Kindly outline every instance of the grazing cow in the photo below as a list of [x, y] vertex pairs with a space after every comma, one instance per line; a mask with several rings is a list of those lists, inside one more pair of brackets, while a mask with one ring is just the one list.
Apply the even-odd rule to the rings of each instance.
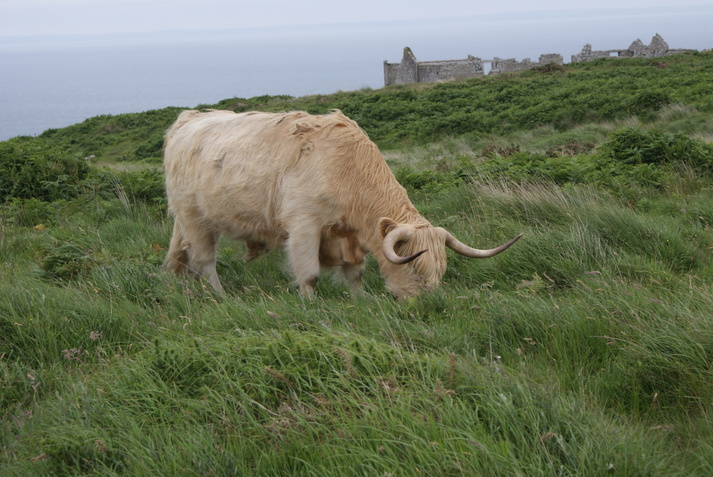
[[283, 245], [302, 296], [312, 296], [321, 267], [339, 266], [347, 275], [351, 270], [361, 276], [364, 250], [374, 255], [390, 292], [399, 299], [437, 286], [446, 269], [446, 247], [471, 258], [491, 257], [510, 247], [520, 236], [494, 249], [480, 250], [466, 246], [443, 228], [435, 227], [419, 214], [383, 159], [377, 147], [357, 124], [338, 111], [325, 115], [310, 115], [304, 112], [273, 113], [249, 112], [213, 111], [183, 111], [166, 135], [164, 149], [164, 168], [169, 208], [175, 219], [173, 233], [164, 267], [178, 273], [186, 270], [206, 278], [216, 290], [223, 291], [216, 272], [216, 245], [221, 235], [249, 242], [249, 257]]

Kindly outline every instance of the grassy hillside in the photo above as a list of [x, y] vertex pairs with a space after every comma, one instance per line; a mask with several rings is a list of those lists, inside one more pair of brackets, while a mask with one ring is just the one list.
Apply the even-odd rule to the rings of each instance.
[[176, 278], [159, 270], [170, 234], [159, 163], [162, 133], [179, 113], [176, 108], [129, 115], [95, 117], [71, 127], [0, 142], [0, 475], [711, 475], [713, 468], [713, 145], [712, 53], [699, 53], [652, 60], [605, 60], [458, 82], [394, 87], [300, 98], [283, 97], [231, 98], [210, 107], [238, 110], [305, 110], [318, 113], [337, 107], [356, 120], [382, 148], [388, 161], [422, 214], [471, 245], [487, 248], [523, 231], [527, 235], [508, 251], [489, 260], [469, 260], [449, 252], [449, 266], [441, 289], [401, 304], [389, 297], [373, 260], [368, 263], [364, 294], [351, 296], [346, 285], [322, 278], [314, 301], [303, 301], [292, 285], [280, 251], [246, 264], [240, 261], [246, 246], [226, 240], [220, 243], [218, 271], [227, 293], [218, 298], [204, 282]]

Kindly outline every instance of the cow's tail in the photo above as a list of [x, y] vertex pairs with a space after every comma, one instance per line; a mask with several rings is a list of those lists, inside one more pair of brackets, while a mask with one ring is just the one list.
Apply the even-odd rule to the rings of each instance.
[[188, 249], [190, 248], [190, 244], [186, 241], [179, 221], [176, 219], [174, 223], [173, 233], [167, 254], [163, 263], [163, 268], [176, 274], [177, 275], [182, 275], [186, 270], [188, 266]]

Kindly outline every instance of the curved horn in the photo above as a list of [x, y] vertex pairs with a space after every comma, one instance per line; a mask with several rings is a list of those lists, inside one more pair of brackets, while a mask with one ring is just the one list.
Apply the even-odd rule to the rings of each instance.
[[408, 227], [397, 227], [387, 234], [384, 238], [382, 250], [386, 259], [395, 264], [405, 264], [412, 261], [428, 250], [423, 250], [409, 256], [403, 257], [398, 255], [395, 251], [395, 245], [399, 242], [408, 242], [413, 234], [413, 230]]
[[482, 250], [469, 247], [461, 242], [448, 232], [446, 232], [446, 246], [447, 246], [456, 252], [470, 258], [487, 258], [498, 254], [508, 248], [524, 235], [522, 233], [508, 242], [496, 248], [486, 250]]

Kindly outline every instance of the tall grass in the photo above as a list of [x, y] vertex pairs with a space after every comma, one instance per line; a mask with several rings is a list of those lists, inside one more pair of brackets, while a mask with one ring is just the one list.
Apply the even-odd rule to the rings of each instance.
[[[244, 246], [228, 241], [221, 243], [219, 265], [228, 296], [218, 298], [202, 282], [186, 281], [164, 274], [157, 268], [171, 228], [150, 208], [119, 203], [110, 217], [88, 211], [41, 230], [3, 226], [0, 316], [0, 393], [3, 412], [0, 465], [4, 475], [80, 474], [95, 475], [260, 475], [449, 474], [704, 475], [713, 467], [711, 420], [713, 339], [710, 247], [711, 230], [688, 213], [661, 214], [631, 209], [619, 199], [589, 187], [560, 188], [546, 183], [516, 183], [488, 180], [446, 188], [418, 204], [436, 222], [476, 246], [496, 243], [518, 230], [527, 235], [508, 252], [490, 260], [469, 260], [453, 255], [442, 289], [401, 305], [387, 296], [375, 265], [369, 262], [364, 295], [351, 296], [344, 285], [322, 279], [315, 301], [305, 301], [293, 290], [280, 252], [246, 264], [236, 261]], [[52, 253], [86, 267], [75, 275], [45, 274]], [[81, 260], [63, 248], [68, 240], [82, 249]], [[710, 196], [703, 196], [697, 206], [710, 207]]]

